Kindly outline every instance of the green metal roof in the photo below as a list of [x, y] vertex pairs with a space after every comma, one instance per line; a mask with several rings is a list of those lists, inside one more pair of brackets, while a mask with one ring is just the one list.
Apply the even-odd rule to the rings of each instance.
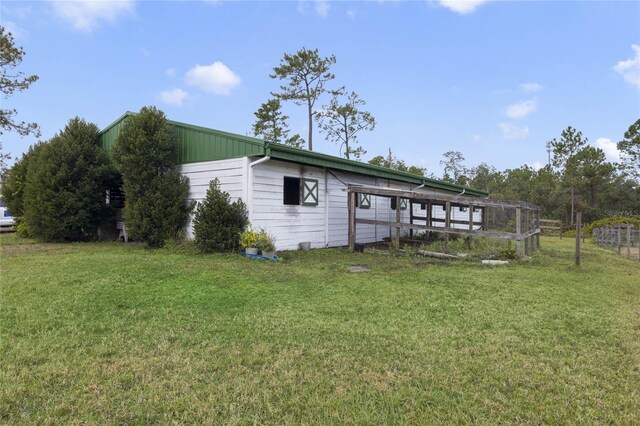
[[[169, 120], [173, 126], [180, 141], [179, 160], [181, 164], [243, 157], [248, 156], [258, 157], [267, 156], [275, 159], [324, 168], [355, 173], [419, 185], [440, 190], [474, 196], [489, 196], [486, 192], [429, 178], [406, 172], [399, 171], [369, 164], [279, 144], [271, 143], [255, 138]], [[128, 112], [100, 132], [100, 143], [107, 151], [111, 148], [120, 132], [126, 118], [136, 113]]]

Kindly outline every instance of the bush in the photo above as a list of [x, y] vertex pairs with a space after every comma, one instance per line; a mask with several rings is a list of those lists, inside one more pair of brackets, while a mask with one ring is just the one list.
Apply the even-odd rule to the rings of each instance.
[[256, 246], [260, 251], [265, 252], [275, 251], [275, 244], [274, 242], [275, 238], [269, 233], [262, 228], [258, 234]]
[[106, 153], [98, 144], [99, 131], [96, 125], [76, 117], [69, 122], [62, 132], [56, 135], [48, 142], [34, 149], [38, 153], [30, 157], [27, 163], [26, 180], [23, 189], [22, 212], [18, 206], [21, 226], [25, 232], [40, 240], [49, 241], [80, 240], [95, 237], [97, 228], [110, 214], [110, 210], [105, 201], [105, 193], [115, 176]]
[[257, 245], [259, 237], [259, 232], [254, 231], [250, 225], [245, 229], [244, 229], [240, 236], [240, 248], [257, 248]]
[[2, 177], [2, 186], [0, 189], [3, 201], [8, 210], [17, 221], [24, 215], [24, 191], [26, 184], [27, 173], [29, 168], [33, 163], [45, 143], [39, 142], [29, 147], [27, 152], [23, 154], [21, 158], [10, 168], [5, 170]]
[[240, 236], [243, 230], [248, 223], [245, 204], [239, 199], [231, 203], [229, 194], [221, 190], [218, 179], [211, 181], [204, 200], [198, 204], [193, 223], [196, 246], [203, 252], [226, 251], [238, 250], [240, 243]]
[[609, 225], [615, 225], [629, 223], [640, 229], [640, 216], [628, 216], [626, 217], [622, 216], [618, 216], [614, 217], [605, 218], [595, 221], [590, 224], [585, 228], [585, 232], [586, 236], [592, 236], [594, 228], [597, 228]]
[[143, 107], [138, 114], [127, 119], [113, 148], [113, 155], [122, 177], [125, 200], [124, 217], [129, 237], [135, 240], [145, 241], [152, 247], [160, 247], [186, 225], [195, 204], [189, 200], [189, 180], [181, 174], [178, 162], [178, 147], [179, 141], [163, 112], [153, 107]]

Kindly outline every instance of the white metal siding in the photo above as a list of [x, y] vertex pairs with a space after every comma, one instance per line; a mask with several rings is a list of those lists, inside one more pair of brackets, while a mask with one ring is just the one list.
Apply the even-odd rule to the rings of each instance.
[[[211, 179], [219, 179], [222, 190], [228, 192], [232, 200], [242, 198], [250, 209], [250, 217], [254, 229], [262, 228], [274, 235], [277, 250], [298, 250], [300, 242], [310, 242], [312, 248], [343, 246], [348, 244], [347, 184], [358, 184], [407, 190], [416, 189], [411, 184], [345, 172], [332, 171], [328, 172], [323, 169], [275, 160], [268, 160], [253, 167], [248, 167], [251, 158], [242, 158], [184, 164], [181, 172], [190, 179], [190, 200], [203, 201]], [[285, 176], [314, 179], [318, 181], [318, 206], [283, 205], [283, 182]], [[391, 198], [372, 196], [370, 209], [356, 208], [356, 216], [360, 218], [395, 221], [396, 213], [391, 207]], [[376, 242], [393, 235], [395, 231], [394, 227], [358, 224], [356, 234], [358, 243]], [[468, 213], [453, 207], [452, 219], [468, 220]], [[433, 206], [433, 217], [444, 217], [444, 211], [438, 206]], [[417, 203], [414, 207], [415, 214], [426, 216], [426, 212]], [[409, 219], [409, 209], [401, 212], [402, 221], [407, 223]], [[249, 173], [253, 173], [253, 189], [249, 188]], [[193, 232], [190, 222], [186, 230], [191, 237]], [[481, 213], [474, 213], [474, 219], [480, 221]], [[440, 227], [444, 224], [433, 224]]]
[[[244, 186], [246, 185], [243, 166], [244, 162], [243, 158], [232, 159], [192, 163], [182, 165], [182, 174], [189, 178], [190, 188], [190, 199], [199, 202], [205, 198], [207, 190], [211, 181], [216, 178], [219, 180], [221, 189], [229, 193], [232, 201], [236, 200], [243, 197]], [[191, 220], [187, 227], [187, 232], [189, 236], [193, 236], [193, 230]]]

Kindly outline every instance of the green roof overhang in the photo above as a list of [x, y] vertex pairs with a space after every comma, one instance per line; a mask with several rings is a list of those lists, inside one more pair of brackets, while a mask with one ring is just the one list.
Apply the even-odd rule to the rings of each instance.
[[[472, 196], [487, 197], [487, 192], [417, 175], [412, 173], [394, 170], [379, 166], [279, 144], [269, 143], [261, 139], [217, 130], [169, 120], [169, 124], [173, 125], [180, 140], [179, 160], [182, 164], [207, 161], [212, 161], [233, 158], [268, 156], [275, 159], [328, 169], [337, 170], [399, 181], [414, 184], [418, 186], [423, 185], [428, 188]], [[127, 112], [100, 132], [100, 144], [108, 151], [115, 142], [127, 117], [135, 115], [135, 113]]]
[[265, 148], [265, 155], [272, 158], [319, 167], [355, 173], [389, 179], [420, 185], [430, 188], [473, 196], [484, 197], [488, 196], [487, 192], [474, 189], [417, 175], [412, 173], [394, 170], [383, 167], [357, 161], [345, 159], [329, 155], [291, 147], [285, 145], [270, 143], [266, 143]]

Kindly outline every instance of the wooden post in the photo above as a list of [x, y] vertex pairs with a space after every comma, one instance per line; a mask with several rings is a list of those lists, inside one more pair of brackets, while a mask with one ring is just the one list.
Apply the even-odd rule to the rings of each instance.
[[353, 252], [355, 248], [356, 232], [355, 214], [355, 210], [356, 192], [349, 192], [348, 195], [348, 239], [349, 251]]
[[[413, 218], [413, 201], [411, 200], [409, 201], [409, 205], [410, 215], [409, 213], [410, 224], [412, 224], [414, 223]], [[410, 228], [409, 232], [410, 236], [410, 239], [413, 239], [413, 228]]]
[[487, 212], [488, 206], [487, 208], [486, 206], [482, 208], [482, 214], [483, 230], [486, 231], [488, 230], [489, 220], [488, 210]]
[[622, 243], [621, 236], [621, 227], [622, 226], [618, 225], [617, 230], [617, 247], [618, 253], [620, 256], [621, 252]]
[[539, 210], [537, 211], [536, 212], [536, 249], [539, 249], [540, 247], [540, 232], [542, 232], [540, 229], [540, 210]]
[[401, 197], [397, 195], [396, 200], [396, 232], [395, 237], [396, 249], [400, 250], [400, 233], [401, 227], [400, 229], [401, 215]]
[[615, 242], [614, 233], [614, 229], [613, 225], [608, 225], [608, 239], [609, 237], [608, 245], [610, 246], [609, 249], [613, 250]]
[[521, 234], [522, 236], [521, 210], [521, 208], [517, 206], [516, 211], [516, 235], [517, 233], [516, 240], [516, 248], [517, 254], [520, 258], [524, 256], [524, 252], [523, 248]]
[[580, 264], [580, 254], [581, 246], [580, 248], [581, 238], [580, 234], [581, 232], [581, 211], [577, 211], [576, 214], [576, 253], [575, 263], [578, 267]]
[[[474, 230], [474, 207], [473, 203], [468, 204], [469, 214], [469, 230], [472, 231]], [[468, 236], [468, 249], [471, 250], [472, 239], [472, 235]]]
[[560, 240], [562, 240], [563, 236], [563, 224], [561, 219], [559, 222], [559, 226]]
[[[446, 201], [445, 204], [445, 229], [449, 229], [450, 225], [451, 215], [451, 205], [450, 201]], [[448, 252], [449, 234], [445, 232], [444, 239], [444, 249], [445, 253]]]
[[630, 251], [631, 245], [631, 224], [629, 223], [627, 223], [627, 231], [626, 240], [627, 258], [630, 259], [631, 257], [631, 249]]
[[[433, 226], [432, 215], [432, 205], [430, 200], [426, 205], [426, 218], [427, 226], [431, 227]], [[427, 231], [427, 236], [428, 240], [431, 240], [431, 231]]]

